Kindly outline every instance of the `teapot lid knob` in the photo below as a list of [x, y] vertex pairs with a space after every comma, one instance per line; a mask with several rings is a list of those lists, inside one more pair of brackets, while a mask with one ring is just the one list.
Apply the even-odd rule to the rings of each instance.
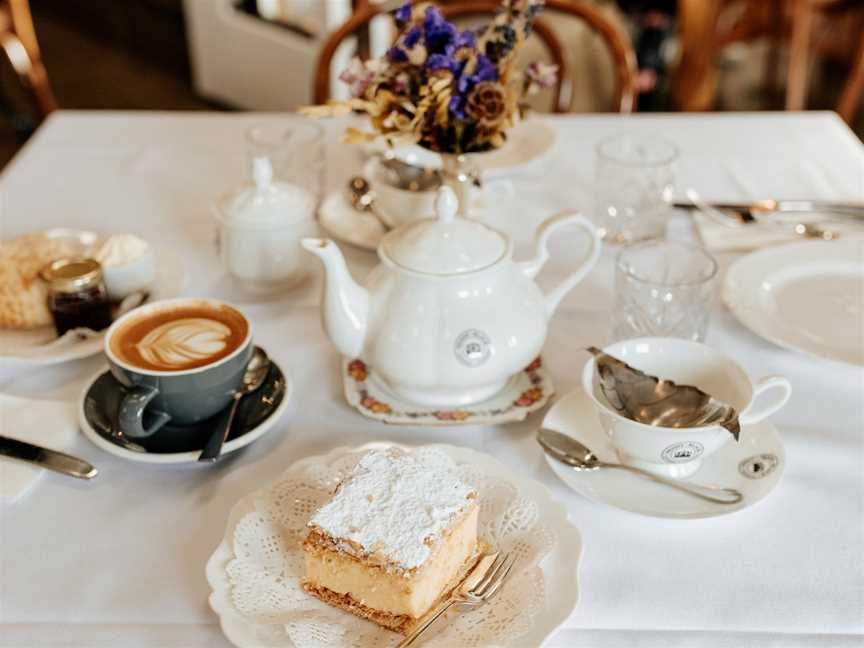
[[456, 195], [452, 188], [445, 185], [439, 189], [435, 202], [435, 211], [438, 221], [444, 223], [448, 223], [454, 220], [458, 207], [458, 200]]

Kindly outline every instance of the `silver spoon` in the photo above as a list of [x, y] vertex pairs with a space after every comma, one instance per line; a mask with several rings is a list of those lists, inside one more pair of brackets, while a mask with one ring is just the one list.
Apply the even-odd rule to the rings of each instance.
[[263, 383], [269, 371], [270, 361], [266, 353], [262, 348], [255, 346], [251, 357], [246, 367], [241, 387], [233, 395], [226, 421], [223, 427], [217, 427], [206, 443], [197, 461], [212, 462], [218, 460], [223, 445], [230, 431], [237, 408], [242, 397], [256, 391]]
[[375, 207], [375, 194], [371, 187], [369, 182], [363, 176], [354, 176], [350, 178], [348, 185], [350, 202], [356, 211], [367, 212], [376, 218], [387, 231], [391, 227], [386, 223], [378, 212]]
[[681, 482], [661, 477], [650, 472], [628, 465], [602, 462], [586, 446], [572, 438], [558, 432], [541, 427], [537, 433], [537, 440], [546, 453], [560, 462], [578, 471], [591, 471], [603, 468], [619, 469], [629, 471], [693, 496], [709, 502], [727, 505], [739, 503], [743, 498], [740, 492], [733, 489], [712, 487]]
[[415, 165], [405, 162], [391, 155], [385, 154], [381, 159], [381, 164], [389, 173], [392, 185], [398, 189], [417, 192], [436, 190], [443, 184], [440, 170]]
[[690, 385], [679, 385], [671, 380], [659, 378], [641, 371], [595, 347], [587, 347], [588, 351], [595, 356], [595, 362], [600, 381], [600, 387], [610, 407], [632, 420], [652, 426], [680, 428], [719, 425], [731, 433], [737, 442], [740, 432], [737, 409]]

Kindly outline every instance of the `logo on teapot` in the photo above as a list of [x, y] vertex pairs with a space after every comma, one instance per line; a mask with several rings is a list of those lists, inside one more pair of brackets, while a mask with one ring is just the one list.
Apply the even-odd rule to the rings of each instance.
[[668, 463], [685, 463], [695, 459], [703, 454], [704, 447], [701, 443], [693, 441], [686, 441], [673, 444], [667, 447], [662, 451], [661, 456], [664, 461]]
[[468, 367], [477, 367], [485, 363], [491, 355], [492, 350], [491, 341], [488, 335], [482, 331], [477, 329], [468, 329], [460, 334], [456, 339], [454, 347], [454, 351], [457, 359], [464, 365]]

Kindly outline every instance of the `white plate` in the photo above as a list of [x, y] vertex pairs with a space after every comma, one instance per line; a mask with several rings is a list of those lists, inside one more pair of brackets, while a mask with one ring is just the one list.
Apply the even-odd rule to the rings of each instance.
[[503, 147], [486, 153], [474, 154], [470, 156], [482, 170], [484, 180], [495, 177], [521, 173], [545, 156], [554, 145], [556, 138], [556, 131], [550, 126], [548, 122], [539, 118], [530, 118], [518, 124], [509, 131], [507, 141]]
[[[83, 434], [96, 446], [112, 455], [138, 463], [169, 465], [185, 464], [206, 467], [214, 464], [197, 462], [201, 450], [168, 453], [138, 452], [124, 448], [106, 439], [95, 431], [88, 420], [84, 410], [86, 396], [95, 382], [107, 371], [107, 367], [103, 367], [87, 381], [78, 401], [78, 423]], [[223, 447], [221, 454], [226, 455], [249, 445], [270, 431], [280, 419], [287, 408], [292, 394], [292, 381], [286, 372], [277, 365], [285, 381], [285, 390], [282, 400], [267, 418], [251, 430], [242, 435], [227, 441]]]
[[[212, 589], [209, 604], [219, 616], [224, 635], [236, 646], [282, 648], [311, 645], [346, 648], [394, 646], [402, 637], [324, 604], [303, 592], [297, 584], [304, 571], [301, 544], [309, 516], [328, 499], [334, 485], [367, 450], [393, 445], [388, 443], [371, 443], [358, 448], [336, 448], [326, 455], [310, 457], [294, 463], [271, 486], [243, 498], [230, 512], [225, 536], [206, 566], [207, 579]], [[566, 508], [554, 501], [545, 486], [518, 476], [518, 472], [487, 455], [466, 448], [438, 445], [417, 448], [413, 451], [443, 454], [458, 466], [462, 477], [477, 488], [481, 496], [481, 528], [493, 545], [498, 538], [505, 548], [513, 547], [521, 559], [511, 577], [491, 603], [444, 628], [423, 645], [454, 645], [453, 635], [468, 631], [477, 646], [537, 646], [570, 616], [578, 601], [578, 564], [581, 552], [581, 534], [568, 522]], [[494, 638], [477, 640], [485, 633]]]
[[[30, 367], [51, 365], [84, 358], [100, 353], [103, 348], [104, 331], [83, 340], [70, 340], [55, 344], [49, 343], [57, 338], [53, 327], [41, 327], [36, 329], [20, 331], [4, 329], [0, 329], [0, 355], [4, 368], [25, 369]], [[177, 254], [160, 246], [154, 252], [157, 270], [149, 301], [164, 299], [180, 296], [185, 288], [187, 281], [187, 277], [182, 258]]]
[[333, 192], [324, 199], [319, 210], [319, 223], [334, 239], [366, 250], [375, 251], [381, 239], [387, 231], [383, 224], [371, 213], [356, 210], [348, 201], [343, 192]]
[[780, 346], [848, 364], [864, 366], [864, 238], [827, 242], [803, 242], [765, 249], [738, 260], [728, 269], [723, 288], [723, 299], [738, 320], [758, 335]]
[[[751, 506], [769, 494], [780, 481], [785, 464], [785, 453], [775, 426], [764, 423], [743, 429], [738, 443], [732, 441], [705, 460], [699, 471], [685, 482], [733, 488], [742, 493], [743, 501], [733, 505], [718, 504], [696, 498], [623, 470], [576, 471], [546, 455], [547, 462], [556, 475], [571, 488], [591, 501], [647, 516], [667, 518], [702, 518], [720, 516]], [[543, 426], [575, 438], [591, 449], [600, 460], [612, 463], [620, 463], [616, 452], [602, 428], [592, 404], [582, 390], [578, 389], [561, 398], [546, 415]]]

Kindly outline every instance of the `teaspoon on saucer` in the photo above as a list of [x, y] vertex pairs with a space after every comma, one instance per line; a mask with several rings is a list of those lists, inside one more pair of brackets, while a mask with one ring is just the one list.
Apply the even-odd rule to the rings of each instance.
[[206, 442], [198, 460], [202, 462], [213, 462], [219, 459], [223, 445], [229, 434], [239, 402], [245, 396], [258, 390], [264, 382], [270, 367], [270, 360], [267, 354], [261, 347], [255, 346], [251, 357], [246, 367], [242, 384], [238, 390], [234, 392], [225, 423], [217, 428]]
[[375, 194], [371, 187], [370, 183], [362, 176], [352, 176], [348, 182], [349, 198], [352, 206], [358, 211], [369, 213], [377, 219], [386, 230], [390, 229], [389, 225], [382, 218], [375, 206], [376, 200]]
[[605, 468], [626, 470], [706, 501], [722, 504], [737, 504], [744, 498], [739, 491], [733, 489], [712, 487], [686, 483], [664, 478], [647, 471], [629, 465], [603, 462], [599, 459], [584, 445], [573, 438], [552, 430], [540, 428], [537, 433], [537, 440], [546, 453], [560, 462], [578, 471], [590, 471]]

